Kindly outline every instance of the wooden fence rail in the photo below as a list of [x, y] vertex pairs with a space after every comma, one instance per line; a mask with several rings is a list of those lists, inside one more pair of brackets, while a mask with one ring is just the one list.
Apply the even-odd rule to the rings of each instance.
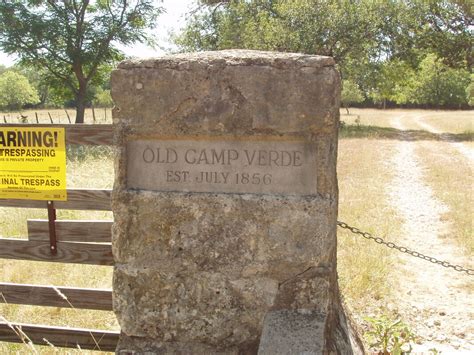
[[114, 351], [116, 347], [119, 337], [119, 332], [112, 331], [85, 329], [47, 326], [41, 326], [28, 324], [0, 322], [0, 341], [4, 341], [18, 343], [28, 343], [28, 340], [34, 344], [59, 347], [78, 348], [91, 350], [110, 351]]
[[53, 262], [98, 265], [113, 265], [112, 249], [110, 244], [86, 243], [64, 242], [57, 242], [57, 254], [52, 256], [49, 242], [37, 241], [32, 241], [16, 238], [0, 238], [0, 258], [9, 259]]
[[[67, 201], [55, 201], [53, 206], [57, 209], [84, 210], [94, 210], [111, 211], [111, 190], [99, 189], [67, 189]], [[14, 199], [0, 199], [0, 207], [40, 208], [47, 208], [47, 201]]]
[[[74, 220], [59, 220], [55, 222], [56, 230], [56, 237], [58, 241], [71, 242], [83, 242], [106, 243], [111, 243], [111, 235], [112, 221], [96, 220], [82, 220], [78, 221]], [[49, 241], [49, 227], [48, 220], [34, 219], [36, 220], [27, 220], [28, 240], [33, 241]]]
[[0, 294], [3, 294], [0, 298], [0, 303], [31, 305], [69, 308], [80, 309], [90, 309], [112, 311], [112, 291], [103, 289], [94, 289], [53, 286], [45, 286], [24, 284], [4, 283], [0, 283]]
[[[57, 242], [57, 252], [54, 256], [51, 252], [49, 220], [27, 220], [28, 239], [12, 238], [0, 238], [0, 258], [22, 260], [100, 265], [114, 265], [111, 246], [111, 233], [112, 221], [80, 220], [55, 220], [54, 225]], [[7, 283], [0, 283], [0, 303], [112, 311], [112, 290]], [[2, 320], [0, 324], [0, 341], [55, 346], [107, 351], [114, 351], [119, 337], [119, 332], [111, 331], [57, 327], [16, 323], [12, 323]], [[111, 190], [103, 189], [67, 189], [67, 201], [54, 201], [54, 209], [111, 211]], [[66, 131], [66, 144], [97, 145], [113, 145], [112, 125], [49, 125], [37, 124], [29, 126], [39, 127], [64, 127]], [[0, 207], [33, 208], [47, 209], [47, 201], [41, 201], [14, 199], [0, 199]], [[6, 124], [10, 126], [27, 126], [24, 124]]]

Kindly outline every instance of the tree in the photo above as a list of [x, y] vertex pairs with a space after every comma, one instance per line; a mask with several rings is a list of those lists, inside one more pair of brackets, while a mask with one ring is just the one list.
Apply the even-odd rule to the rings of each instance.
[[193, 51], [237, 48], [271, 50], [333, 56], [344, 80], [349, 80], [358, 85], [366, 97], [383, 104], [388, 101], [403, 103], [409, 102], [408, 81], [427, 55], [434, 53], [442, 64], [457, 70], [472, 69], [472, 15], [469, 7], [461, 0], [442, 0], [430, 1], [408, 0], [379, 1], [367, 0], [256, 0], [252, 1], [232, 0], [201, 0], [199, 7], [190, 17], [182, 33], [175, 37], [175, 43], [184, 51]]
[[96, 92], [94, 100], [94, 105], [100, 107], [112, 107], [113, 103], [110, 91], [109, 89], [105, 89], [105, 90], [100, 87], [99, 87]]
[[430, 54], [420, 63], [420, 67], [415, 75], [415, 79], [413, 85], [411, 101], [415, 103], [439, 107], [444, 106], [458, 107], [467, 104], [466, 89], [470, 81], [470, 76], [468, 71], [464, 69], [457, 69], [451, 68], [446, 65], [434, 54]]
[[349, 56], [364, 56], [376, 49], [378, 19], [373, 16], [372, 2], [347, 0], [337, 1], [297, 0], [292, 1], [258, 0], [256, 1], [204, 1], [210, 6], [201, 6], [202, 10], [195, 13], [180, 36], [176, 37], [176, 43], [185, 51], [225, 49], [230, 48], [239, 48], [271, 50], [333, 56], [339, 63]]
[[473, 24], [472, 6], [472, 2], [460, 0], [447, 0], [439, 1], [413, 1], [414, 5], [418, 7], [419, 19], [419, 24], [422, 24], [422, 31], [416, 36], [415, 47], [422, 51], [424, 55], [431, 53], [435, 54], [443, 63], [452, 68], [466, 68], [470, 70], [474, 64], [472, 48], [473, 44], [472, 28]]
[[393, 1], [378, 1], [372, 8], [381, 20], [378, 24], [380, 36], [377, 43], [382, 47], [383, 54], [388, 60], [397, 59], [407, 62], [412, 68], [416, 67], [425, 56], [430, 53], [434, 54], [450, 67], [472, 67], [472, 14], [467, 6], [462, 1], [444, 0], [425, 1], [413, 0], [395, 0]]
[[62, 83], [73, 95], [77, 112], [76, 123], [84, 123], [84, 113], [88, 100], [88, 91], [90, 86], [97, 78], [103, 65], [111, 65], [122, 57], [120, 51], [114, 46], [118, 43], [127, 45], [132, 43], [147, 41], [146, 29], [154, 27], [157, 17], [163, 9], [156, 7], [153, 0], [93, 0], [30, 0], [8, 1], [3, 0], [0, 4], [0, 47], [8, 54], [16, 53], [19, 57], [21, 64], [39, 69], [46, 69], [51, 78]]
[[[38, 94], [39, 98], [39, 105], [44, 106], [47, 102], [50, 96], [50, 87], [51, 85], [47, 79], [48, 75], [48, 72], [44, 70], [39, 70], [34, 68], [16, 64], [11, 68], [16, 72], [26, 77], [31, 85], [35, 88]], [[56, 82], [56, 86], [61, 86], [61, 82]]]
[[469, 106], [474, 106], [474, 74], [471, 74], [470, 79], [470, 83], [467, 88], [466, 90], [466, 94]]
[[388, 60], [379, 65], [378, 72], [376, 78], [375, 87], [371, 90], [370, 95], [375, 103], [381, 103], [383, 108], [385, 109], [387, 100], [399, 103], [405, 103], [405, 98], [403, 95], [403, 91], [412, 76], [413, 70], [406, 62], [395, 59], [389, 61]]
[[19, 109], [26, 104], [35, 104], [39, 102], [38, 94], [35, 89], [31, 86], [26, 77], [13, 71], [7, 71], [0, 75], [0, 107], [6, 108], [11, 110], [14, 109]]
[[358, 85], [352, 81], [350, 80], [344, 80], [343, 82], [343, 86], [341, 94], [341, 101], [346, 110], [349, 115], [349, 111], [348, 106], [352, 103], [359, 103], [365, 100], [362, 93]]
[[370, 57], [375, 60], [396, 58], [407, 62], [414, 68], [427, 53], [434, 53], [451, 67], [459, 67], [472, 62], [472, 37], [470, 27], [473, 18], [468, 6], [464, 5], [462, 1], [440, 0], [427, 2], [415, 0], [374, 1], [370, 0], [277, 0], [233, 1], [201, 0], [201, 6], [190, 18], [182, 34], [175, 41], [185, 50], [221, 49], [230, 48], [268, 49], [286, 51], [292, 51], [333, 56], [339, 64], [350, 58], [364, 59]]

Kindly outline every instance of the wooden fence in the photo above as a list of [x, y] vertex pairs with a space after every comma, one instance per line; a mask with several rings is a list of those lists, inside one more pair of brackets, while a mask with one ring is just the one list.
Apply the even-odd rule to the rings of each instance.
[[[46, 220], [27, 220], [28, 239], [8, 238], [0, 238], [0, 258], [9, 259], [67, 263], [102, 265], [113, 265], [111, 245], [111, 221], [83, 220], [77, 221], [55, 220]], [[95, 289], [17, 284], [0, 282], [0, 302], [14, 304], [74, 308], [112, 311], [112, 291], [108, 289]], [[34, 344], [76, 348], [109, 351], [114, 351], [120, 332], [88, 329], [82, 329], [4, 322], [0, 322], [0, 341], [21, 343], [27, 342], [26, 337]], [[111, 211], [111, 190], [89, 189], [67, 189], [67, 201], [54, 201], [54, 217], [55, 209]], [[66, 144], [95, 145], [112, 145], [112, 125], [34, 125], [34, 127], [64, 127], [66, 131]], [[51, 205], [46, 201], [0, 199], [0, 207], [33, 208], [43, 208], [51, 210]], [[50, 228], [54, 229], [56, 250], [52, 252]], [[27, 125], [17, 124], [23, 128]]]

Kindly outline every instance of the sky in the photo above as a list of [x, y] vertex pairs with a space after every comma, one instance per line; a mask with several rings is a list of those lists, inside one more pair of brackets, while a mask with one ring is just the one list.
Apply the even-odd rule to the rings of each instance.
[[[156, 34], [156, 39], [160, 48], [151, 48], [143, 44], [137, 44], [133, 46], [126, 47], [118, 45], [117, 47], [127, 55], [137, 57], [151, 57], [160, 55], [175, 48], [169, 40], [169, 34], [174, 31], [175, 32], [179, 31], [185, 24], [186, 15], [191, 11], [197, 7], [197, 0], [163, 0], [162, 5], [166, 12], [160, 15], [157, 28], [152, 31], [152, 33]], [[0, 64], [7, 66], [12, 66], [17, 58], [14, 56], [8, 56], [4, 53], [0, 51]]]

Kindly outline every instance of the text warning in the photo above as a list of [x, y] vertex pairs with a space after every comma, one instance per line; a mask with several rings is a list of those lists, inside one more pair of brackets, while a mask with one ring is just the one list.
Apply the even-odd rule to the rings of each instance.
[[7, 199], [56, 200], [67, 200], [66, 187], [66, 167], [65, 134], [64, 128], [35, 127], [0, 127], [0, 198]]

